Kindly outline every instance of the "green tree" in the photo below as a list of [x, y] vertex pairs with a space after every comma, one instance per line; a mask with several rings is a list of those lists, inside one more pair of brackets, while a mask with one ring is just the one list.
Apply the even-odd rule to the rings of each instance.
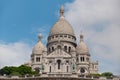
[[10, 76], [20, 76], [22, 75], [18, 72], [15, 72], [15, 71], [11, 73]]
[[0, 70], [0, 75], [4, 75], [4, 74], [12, 76], [15, 75], [13, 76], [17, 75], [15, 76], [27, 75], [25, 74], [32, 75], [38, 75], [40, 73], [36, 71], [32, 71], [31, 67], [23, 65], [22, 65], [18, 67], [10, 66], [11, 67], [6, 66], [1, 69]]
[[31, 67], [23, 65], [22, 65], [18, 67], [18, 71], [21, 75], [32, 74], [32, 70]]
[[12, 72], [12, 69], [10, 67], [6, 66], [4, 67], [0, 70], [0, 74], [3, 75], [5, 74], [8, 75]]
[[114, 75], [110, 72], [105, 72], [101, 74], [101, 76], [110, 77], [112, 77]]
[[100, 74], [90, 74], [90, 76], [96, 77], [100, 77]]

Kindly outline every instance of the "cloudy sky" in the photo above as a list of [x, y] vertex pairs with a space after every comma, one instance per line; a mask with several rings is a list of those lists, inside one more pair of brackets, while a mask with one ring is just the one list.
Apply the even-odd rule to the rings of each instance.
[[38, 34], [42, 32], [43, 38], [43, 44], [46, 45], [47, 41], [47, 36], [49, 35], [50, 29], [55, 22], [56, 22], [59, 17], [59, 9], [61, 5], [63, 5], [65, 9], [65, 17], [73, 27], [76, 35], [77, 37], [77, 42], [79, 42], [79, 35], [81, 31], [84, 35], [84, 40], [88, 46], [93, 61], [98, 60], [99, 62], [99, 73], [104, 72], [109, 71], [107, 72], [112, 72], [115, 74], [120, 74], [120, 22], [120, 8], [119, 10], [120, 4], [120, 0], [53, 0], [55, 1], [46, 0], [0, 0], [0, 68], [1, 68], [7, 65], [8, 66], [13, 66], [11, 65], [17, 66], [22, 64], [30, 60], [30, 55], [32, 51], [32, 49], [37, 42], [38, 40]]

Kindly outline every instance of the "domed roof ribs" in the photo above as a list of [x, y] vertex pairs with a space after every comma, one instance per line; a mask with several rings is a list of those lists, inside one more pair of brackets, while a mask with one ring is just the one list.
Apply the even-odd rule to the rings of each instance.
[[53, 26], [51, 29], [49, 36], [57, 34], [68, 34], [74, 36], [74, 31], [72, 27], [66, 19], [65, 20], [64, 13], [64, 8], [65, 7], [61, 6], [60, 11], [60, 16], [58, 20]]

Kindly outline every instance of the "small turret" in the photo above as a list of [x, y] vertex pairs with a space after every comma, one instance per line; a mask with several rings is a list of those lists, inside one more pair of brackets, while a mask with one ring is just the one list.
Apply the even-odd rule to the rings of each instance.
[[78, 54], [85, 54], [90, 55], [89, 52], [87, 45], [84, 43], [84, 38], [83, 40], [84, 37], [82, 33], [80, 35], [80, 41], [76, 48], [77, 55]]
[[42, 43], [42, 34], [39, 34], [38, 37], [39, 41], [38, 42], [33, 49], [32, 54], [42, 54], [44, 50], [45, 52], [46, 49]]

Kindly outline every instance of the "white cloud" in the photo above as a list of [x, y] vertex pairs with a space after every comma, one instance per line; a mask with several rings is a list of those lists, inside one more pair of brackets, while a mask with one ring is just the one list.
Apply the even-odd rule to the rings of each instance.
[[18, 66], [30, 60], [30, 56], [32, 48], [30, 47], [31, 46], [23, 42], [8, 43], [2, 43], [4, 42], [0, 43], [0, 68], [4, 67], [5, 66]]
[[120, 4], [119, 6], [120, 0], [76, 0], [72, 3], [67, 3], [66, 2], [65, 7], [67, 10], [65, 13], [65, 16], [67, 20], [71, 23], [75, 31], [75, 35], [76, 34], [78, 38], [78, 34], [79, 35], [81, 30], [82, 30], [84, 35], [85, 35], [85, 40], [87, 43], [90, 49], [91, 54], [93, 59], [98, 59], [99, 61], [100, 72], [109, 71], [110, 71], [116, 74], [120, 74], [120, 58], [119, 60], [120, 54], [120, 49], [119, 51], [120, 45], [120, 35], [119, 37], [120, 31], [120, 8], [119, 10]]

